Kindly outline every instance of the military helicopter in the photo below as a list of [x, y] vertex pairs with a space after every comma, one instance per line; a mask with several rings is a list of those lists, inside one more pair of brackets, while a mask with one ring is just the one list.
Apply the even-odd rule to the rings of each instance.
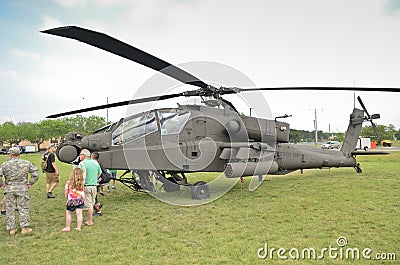
[[[160, 101], [180, 97], [201, 97], [204, 105], [179, 105], [175, 108], [166, 108], [154, 109], [122, 118], [117, 122], [99, 129], [90, 135], [83, 136], [77, 132], [68, 133], [56, 152], [59, 161], [71, 163], [83, 148], [100, 153], [100, 161], [104, 167], [111, 169], [127, 170], [119, 180], [133, 189], [138, 190], [154, 191], [154, 187], [149, 180], [149, 172], [154, 172], [157, 178], [163, 183], [165, 191], [177, 191], [182, 186], [190, 186], [193, 199], [205, 199], [210, 197], [210, 189], [206, 182], [199, 181], [192, 185], [188, 184], [185, 173], [196, 172], [223, 172], [227, 178], [241, 178], [247, 176], [259, 176], [269, 174], [283, 175], [297, 170], [338, 167], [354, 167], [359, 174], [362, 170], [356, 160], [356, 155], [385, 154], [377, 151], [354, 151], [364, 122], [369, 121], [374, 125], [373, 120], [379, 118], [379, 114], [369, 115], [360, 97], [357, 97], [362, 109], [355, 108], [351, 114], [346, 135], [340, 150], [328, 150], [289, 143], [290, 128], [288, 123], [274, 119], [263, 119], [240, 114], [232, 103], [221, 96], [252, 91], [275, 90], [337, 90], [400, 92], [400, 88], [334, 87], [280, 87], [258, 88], [216, 87], [208, 84], [182, 69], [112, 37], [106, 34], [74, 26], [67, 26], [41, 31], [45, 33], [77, 40], [146, 66], [183, 83], [197, 87], [197, 89], [184, 92], [141, 98], [65, 112], [46, 117], [55, 118], [89, 111], [147, 102]], [[131, 179], [124, 177], [127, 172], [134, 172]]]

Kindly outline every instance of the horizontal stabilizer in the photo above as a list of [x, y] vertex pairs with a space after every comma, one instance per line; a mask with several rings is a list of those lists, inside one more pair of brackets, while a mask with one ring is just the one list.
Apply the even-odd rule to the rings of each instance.
[[354, 151], [353, 150], [352, 155], [386, 155], [390, 154], [389, 152], [385, 151], [369, 151], [357, 150], [359, 151]]

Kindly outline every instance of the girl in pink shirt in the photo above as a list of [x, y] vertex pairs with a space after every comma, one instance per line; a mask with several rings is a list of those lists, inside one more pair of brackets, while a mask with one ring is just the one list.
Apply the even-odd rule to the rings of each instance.
[[72, 218], [72, 212], [76, 210], [77, 222], [77, 227], [74, 229], [80, 231], [81, 229], [83, 218], [82, 214], [82, 210], [84, 205], [84, 185], [85, 181], [82, 170], [78, 168], [74, 168], [65, 186], [66, 210], [66, 227], [62, 229], [62, 232], [69, 232], [71, 224]]

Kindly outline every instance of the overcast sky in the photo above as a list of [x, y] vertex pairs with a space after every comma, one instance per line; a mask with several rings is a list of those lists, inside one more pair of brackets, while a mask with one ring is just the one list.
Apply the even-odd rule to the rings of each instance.
[[[151, 1], [104, 0], [57, 0], [51, 1], [0, 1], [0, 85], [1, 91], [0, 122], [39, 121], [51, 114], [102, 104], [131, 99], [137, 91], [156, 72], [135, 63], [106, 52], [76, 41], [39, 33], [43, 30], [61, 26], [74, 25], [102, 32], [112, 36], [174, 64], [202, 61], [214, 62], [231, 67], [244, 74], [258, 87], [291, 86], [345, 86], [400, 87], [400, 0], [353, 1], [349, 0], [237, 1], [165, 0]], [[318, 112], [319, 130], [345, 131], [353, 106], [353, 92], [325, 92], [285, 91], [285, 92], [263, 92], [273, 116], [288, 114], [294, 115], [287, 119], [292, 128], [313, 130], [314, 109]], [[380, 113], [382, 118], [377, 122], [384, 125], [393, 124], [400, 129], [400, 93], [366, 92], [357, 92], [363, 99], [370, 113]], [[109, 120], [116, 121], [126, 114], [127, 107], [109, 109]], [[87, 113], [106, 117], [106, 110]], [[154, 96], [155, 91], [146, 91], [140, 96]], [[219, 84], [225, 80], [205, 80]], [[246, 105], [242, 110], [246, 114], [250, 113]]]

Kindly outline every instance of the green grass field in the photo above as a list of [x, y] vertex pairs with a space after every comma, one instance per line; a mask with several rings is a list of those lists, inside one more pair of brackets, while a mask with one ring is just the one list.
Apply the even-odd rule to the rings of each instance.
[[[1, 216], [0, 239], [1, 264], [209, 264], [383, 264], [382, 261], [362, 259], [358, 260], [345, 259], [346, 248], [371, 249], [369, 256], [374, 259], [377, 253], [386, 254], [395, 253], [398, 262], [400, 258], [400, 151], [386, 156], [359, 157], [363, 173], [358, 175], [352, 168], [324, 170], [309, 170], [301, 174], [297, 172], [283, 176], [271, 176], [254, 192], [242, 191], [239, 183], [223, 197], [206, 205], [191, 207], [182, 207], [166, 204], [142, 192], [134, 192], [117, 182], [117, 189], [99, 199], [104, 204], [102, 217], [94, 217], [94, 227], [84, 227], [81, 232], [62, 233], [61, 229], [65, 226], [65, 212], [63, 188], [71, 167], [58, 161], [61, 172], [61, 182], [54, 193], [58, 198], [51, 200], [45, 198], [45, 177], [41, 173], [41, 178], [31, 191], [31, 226], [34, 230], [32, 234], [9, 236], [5, 228], [5, 218]], [[323, 259], [301, 259], [301, 251], [306, 248], [314, 248], [320, 256], [321, 250], [331, 247], [341, 249], [344, 258], [331, 259], [326, 251]], [[275, 250], [271, 258], [259, 259], [256, 252], [266, 244], [270, 248], [284, 248], [287, 260], [281, 260]], [[21, 157], [30, 160], [39, 166], [41, 155], [26, 155]], [[340, 237], [346, 237], [348, 244], [339, 248], [336, 241]], [[297, 248], [300, 252], [300, 259], [292, 259]], [[202, 173], [200, 179], [204, 180], [213, 176]], [[6, 161], [7, 156], [0, 156], [0, 162]], [[393, 265], [396, 261], [384, 261]], [[197, 180], [196, 173], [190, 177]], [[77, 224], [73, 215], [73, 226]]]

